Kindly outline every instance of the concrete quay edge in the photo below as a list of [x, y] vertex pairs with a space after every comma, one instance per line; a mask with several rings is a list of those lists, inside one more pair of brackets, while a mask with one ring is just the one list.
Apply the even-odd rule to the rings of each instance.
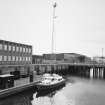
[[35, 86], [37, 82], [38, 84], [38, 81], [36, 81], [34, 82], [28, 83], [23, 85], [17, 86], [10, 88], [2, 90], [0, 90], [0, 99], [3, 98], [4, 98], [10, 95], [15, 94], [19, 92], [25, 91], [24, 90]]

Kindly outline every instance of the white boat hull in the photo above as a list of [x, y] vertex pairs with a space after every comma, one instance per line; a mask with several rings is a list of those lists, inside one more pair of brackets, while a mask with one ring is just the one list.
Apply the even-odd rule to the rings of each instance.
[[36, 85], [37, 91], [47, 90], [52, 89], [59, 88], [61, 86], [65, 85], [65, 80], [63, 80], [59, 82], [54, 84], [46, 85], [38, 83]]

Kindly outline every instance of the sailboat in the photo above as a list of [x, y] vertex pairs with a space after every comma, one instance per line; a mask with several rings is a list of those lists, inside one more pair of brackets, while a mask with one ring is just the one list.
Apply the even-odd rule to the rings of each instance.
[[[49, 91], [47, 90], [52, 90], [60, 87], [65, 85], [65, 79], [63, 77], [56, 74], [50, 74], [46, 76], [43, 76], [42, 80], [37, 83], [36, 85], [37, 91], [41, 91], [45, 90]], [[45, 75], [46, 75], [46, 74], [45, 73]]]
[[[51, 90], [55, 88], [57, 88], [61, 86], [65, 85], [65, 79], [61, 76], [60, 76], [57, 74], [44, 74], [41, 81], [39, 81], [36, 85], [38, 91], [45, 90], [49, 91], [48, 90], [50, 89]], [[52, 36], [52, 54], [54, 54], [53, 51], [54, 47], [53, 49], [54, 45], [53, 46], [54, 43], [54, 37], [53, 39], [54, 33], [54, 25], [55, 15], [56, 1], [53, 6], [53, 23]]]

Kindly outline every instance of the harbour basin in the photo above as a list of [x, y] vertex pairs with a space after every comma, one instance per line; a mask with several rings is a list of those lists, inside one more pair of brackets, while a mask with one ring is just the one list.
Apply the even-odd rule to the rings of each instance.
[[65, 84], [65, 86], [58, 89], [56, 89], [52, 91], [42, 93], [38, 93], [35, 89], [35, 88], [30, 89], [19, 93], [2, 99], [0, 99], [0, 105], [104, 105], [105, 103], [105, 91], [104, 93], [105, 87], [105, 80], [94, 79], [84, 78], [79, 77], [67, 76], [66, 86]]

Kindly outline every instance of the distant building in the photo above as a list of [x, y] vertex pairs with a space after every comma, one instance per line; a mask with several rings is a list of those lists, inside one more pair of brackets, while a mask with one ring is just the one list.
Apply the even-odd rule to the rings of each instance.
[[57, 54], [43, 54], [44, 59], [47, 60], [51, 61], [52, 60], [61, 61], [59, 62], [63, 61], [61, 62], [75, 63], [87, 63], [91, 62], [91, 58], [84, 55], [73, 53], [61, 53]]
[[105, 63], [105, 57], [103, 57], [95, 56], [94, 58], [93, 56], [93, 61], [99, 63]]
[[43, 60], [43, 56], [41, 55], [32, 55], [32, 64], [42, 64], [44, 59]]
[[[21, 70], [26, 71], [28, 70], [24, 70], [28, 68], [27, 67], [28, 67], [29, 70], [29, 67], [28, 66], [26, 67], [23, 65], [27, 65], [27, 64], [29, 65], [32, 64], [32, 47], [33, 46], [24, 44], [12, 42], [10, 41], [0, 40], [0, 66], [1, 64], [0, 69], [0, 74], [2, 74], [9, 73], [13, 71], [18, 70], [21, 72]], [[7, 64], [8, 65], [7, 67], [9, 68], [6, 68], [6, 66]], [[11, 68], [10, 66], [11, 64]]]

